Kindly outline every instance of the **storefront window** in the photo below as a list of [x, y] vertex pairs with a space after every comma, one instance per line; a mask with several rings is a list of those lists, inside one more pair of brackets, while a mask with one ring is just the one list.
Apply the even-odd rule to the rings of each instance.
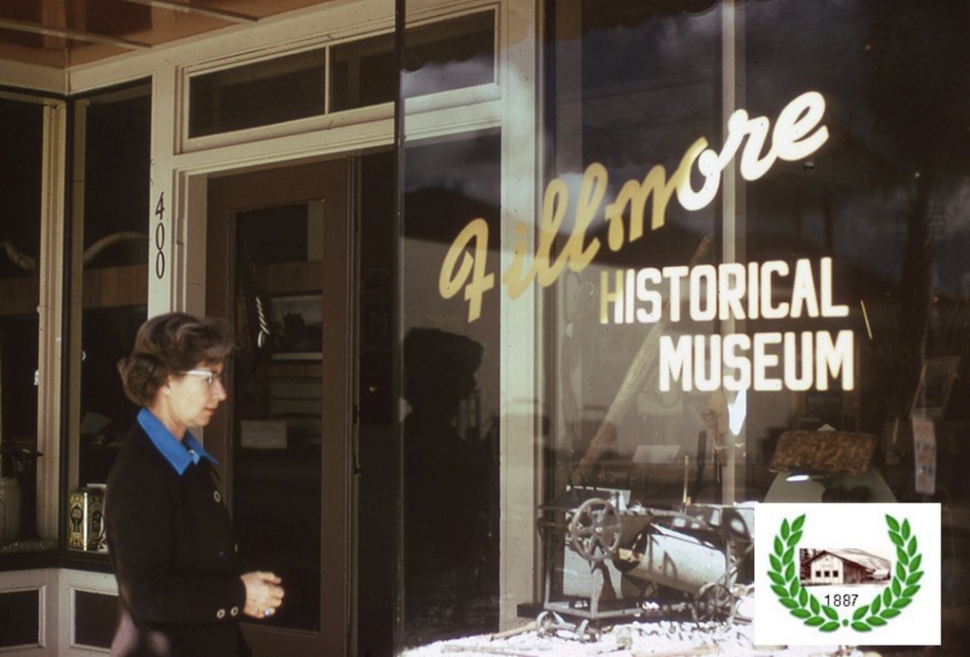
[[[835, 324], [853, 330], [860, 364], [857, 391], [833, 393], [828, 401], [807, 394], [806, 402], [819, 401], [821, 407], [798, 407], [796, 420], [807, 426], [820, 420], [840, 429], [882, 432], [885, 426], [910, 417], [922, 365], [930, 358], [959, 357], [955, 373], [962, 373], [967, 364], [966, 267], [963, 212], [967, 189], [966, 123], [970, 115], [962, 102], [950, 102], [968, 91], [964, 78], [949, 73], [970, 60], [970, 52], [957, 34], [966, 24], [967, 13], [952, 3], [917, 8], [911, 3], [852, 2], [812, 13], [812, 25], [799, 22], [807, 17], [801, 7], [781, 1], [747, 7], [746, 76], [750, 81], [747, 104], [752, 114], [768, 113], [809, 88], [825, 97], [829, 142], [804, 161], [781, 163], [761, 180], [750, 184], [747, 237], [749, 260], [769, 260], [784, 252], [789, 259], [831, 257], [836, 269], [835, 294], [849, 309], [849, 317]], [[964, 420], [965, 377], [957, 376], [950, 403], [937, 416], [944, 425]], [[911, 499], [914, 491], [890, 469], [900, 500]], [[827, 56], [813, 55], [820, 44]]]
[[150, 88], [141, 86], [103, 93], [77, 101], [75, 116], [75, 180], [72, 224], [72, 295], [68, 296], [72, 316], [71, 379], [80, 383], [70, 389], [78, 391], [71, 404], [78, 410], [71, 415], [72, 457], [71, 488], [103, 484], [137, 410], [124, 395], [115, 365], [130, 351], [136, 332], [147, 317], [150, 161]]
[[[524, 182], [514, 162], [520, 142], [486, 149], [493, 137], [455, 138], [443, 124], [434, 141], [416, 139], [435, 130], [407, 114], [405, 126], [402, 317], [404, 633], [408, 645], [492, 631], [487, 606], [476, 608], [474, 591], [498, 591], [498, 617], [505, 628], [509, 579], [527, 574], [507, 567], [521, 514], [509, 491], [534, 485], [540, 499], [526, 521], [541, 539], [530, 575], [536, 596], [518, 601], [520, 617], [538, 619], [538, 636], [596, 640], [615, 623], [669, 621], [734, 655], [755, 651], [755, 511], [779, 503], [819, 503], [821, 517], [847, 518], [844, 503], [913, 503], [914, 515], [941, 504], [942, 651], [964, 643], [967, 509], [961, 444], [970, 428], [965, 407], [968, 351], [966, 216], [968, 172], [967, 115], [970, 12], [963, 3], [720, 1], [671, 2], [551, 0], [542, 4], [544, 34], [541, 151], [535, 212], [507, 203]], [[854, 644], [895, 645], [906, 637], [860, 634], [886, 625], [925, 586], [911, 526], [886, 515], [890, 541], [907, 546], [888, 561], [829, 546], [808, 545], [777, 586], [758, 587], [810, 627], [859, 632]], [[856, 608], [839, 595], [827, 622], [804, 586], [864, 583], [886, 591]], [[536, 398], [514, 398], [505, 355], [535, 338]], [[506, 420], [523, 401], [539, 410], [531, 429], [494, 443], [483, 416]], [[498, 588], [475, 589], [472, 556], [496, 554]], [[507, 449], [521, 440], [536, 445], [536, 468], [507, 467]], [[474, 205], [488, 172], [502, 171], [490, 209]], [[497, 518], [498, 538], [471, 529], [479, 507]], [[486, 479], [486, 463], [465, 449], [478, 444], [497, 458], [498, 478]], [[647, 630], [651, 652], [685, 649]], [[795, 546], [803, 530], [785, 522], [779, 535]], [[514, 324], [523, 303], [536, 309], [535, 321]], [[515, 105], [510, 102], [501, 130], [516, 126]], [[499, 500], [476, 495], [496, 485]], [[499, 52], [498, 62], [515, 62], [513, 52]]]
[[[709, 395], [673, 390], [663, 391], [645, 380], [654, 366], [660, 330], [686, 335], [709, 334], [718, 330], [712, 320], [692, 317], [684, 302], [680, 322], [665, 329], [638, 323], [618, 301], [625, 291], [625, 276], [647, 264], [658, 269], [705, 262], [711, 255], [718, 217], [716, 205], [689, 212], [658, 190], [648, 201], [644, 197], [654, 180], [674, 177], [686, 150], [699, 136], [718, 133], [719, 17], [717, 11], [695, 14], [634, 3], [611, 4], [608, 9], [592, 3], [564, 3], [557, 9], [562, 33], [581, 24], [584, 36], [580, 43], [568, 40], [558, 44], [564, 58], [579, 57], [579, 67], [555, 68], [555, 97], [570, 110], [556, 126], [555, 184], [546, 188], [547, 205], [554, 194], [570, 208], [558, 233], [562, 241], [585, 230], [584, 242], [601, 244], [586, 271], [567, 271], [552, 285], [556, 319], [555, 394], [557, 411], [548, 449], [556, 465], [550, 470], [552, 491], [564, 491], [570, 484], [645, 488], [652, 499], [673, 503], [680, 499], [685, 455], [694, 459], [699, 420]], [[709, 474], [700, 484], [711, 499], [721, 495]], [[585, 198], [593, 200], [592, 215], [583, 219], [578, 208]], [[603, 222], [602, 206], [615, 204], [616, 218]], [[659, 476], [644, 476], [640, 466], [658, 467]], [[662, 229], [652, 229], [660, 218]]]
[[36, 538], [36, 460], [40, 455], [37, 448], [38, 399], [35, 377], [38, 367], [38, 314], [41, 230], [42, 145], [44, 136], [43, 107], [40, 103], [18, 101], [0, 96], [0, 121], [10, 141], [0, 154], [0, 179], [4, 180], [5, 198], [4, 218], [0, 222], [0, 552], [17, 547], [27, 539]]
[[[572, 619], [605, 620], [595, 608], [639, 610], [644, 603], [684, 603], [695, 617], [751, 621], [752, 554], [736, 549], [751, 537], [733, 535], [718, 548], [729, 556], [719, 571], [670, 574], [646, 563], [656, 523], [636, 520], [646, 514], [671, 514], [690, 526], [716, 530], [712, 517], [752, 502], [942, 502], [948, 510], [943, 516], [943, 647], [959, 645], [964, 618], [953, 610], [964, 604], [963, 508], [970, 500], [962, 485], [961, 437], [965, 433], [966, 297], [967, 82], [961, 72], [970, 58], [962, 33], [969, 17], [964, 5], [859, 2], [811, 4], [779, 1], [739, 3], [547, 2], [555, 29], [549, 70], [554, 162], [545, 195], [568, 205], [553, 255], [570, 263], [547, 287], [546, 302], [557, 335], [545, 362], [552, 389], [553, 429], [547, 448], [547, 610], [556, 606]], [[836, 472], [850, 461], [843, 445], [871, 439], [875, 451], [859, 473]], [[797, 473], [779, 465], [796, 442], [818, 445], [818, 457]], [[927, 420], [936, 453], [914, 450], [914, 418]]]
[[492, 266], [496, 266], [500, 183], [498, 135], [452, 138], [433, 144], [415, 144], [406, 150], [402, 268], [404, 303], [402, 334], [403, 366], [403, 493], [404, 607], [403, 642], [409, 646], [497, 629], [498, 599], [498, 515], [499, 373], [498, 301], [482, 304], [480, 321], [469, 325], [464, 309], [428, 292], [438, 290], [438, 269], [430, 264], [441, 262], [451, 242], [469, 217], [476, 217], [495, 236], [484, 245]]
[[[520, 603], [520, 615], [539, 619], [539, 634], [595, 640], [621, 620], [675, 622], [730, 652], [754, 653], [754, 507], [779, 502], [942, 503], [942, 650], [955, 650], [965, 637], [965, 512], [970, 496], [963, 485], [967, 348], [967, 140], [970, 49], [963, 38], [970, 16], [964, 3], [871, 2], [798, 3], [793, 0], [671, 2], [552, 0], [545, 2], [543, 173], [535, 182], [541, 201], [534, 217], [506, 206], [491, 212], [463, 205], [485, 177], [471, 139], [409, 147], [405, 167], [402, 327], [404, 419], [404, 620], [412, 644], [491, 630], [490, 624], [457, 622], [448, 595], [473, 599], [471, 583], [447, 575], [474, 572], [461, 558], [490, 549], [473, 531], [474, 494], [487, 480], [464, 476], [460, 498], [440, 468], [413, 461], [412, 451], [457, 464], [462, 458], [439, 438], [459, 435], [472, 398], [481, 417], [509, 414], [507, 373], [491, 370], [492, 356], [517, 344], [516, 330], [537, 333], [537, 405], [544, 415], [532, 434], [501, 436], [497, 485], [501, 494], [526, 480], [541, 490], [533, 528], [541, 536], [542, 562], [532, 572], [536, 596]], [[804, 580], [889, 583], [916, 553], [913, 542], [892, 573], [878, 560], [862, 565], [843, 551], [801, 553]], [[415, 440], [422, 379], [435, 380], [464, 361], [481, 391], [455, 380], [437, 393], [438, 441]], [[518, 440], [535, 441], [540, 463], [533, 471], [503, 469], [504, 447]], [[512, 328], [512, 307], [538, 289], [541, 322]], [[439, 534], [449, 551], [419, 570], [417, 558], [433, 555], [415, 544], [446, 528], [463, 527], [462, 536]], [[853, 629], [873, 630], [909, 602], [867, 624], [880, 605], [854, 608]], [[628, 644], [657, 651], [686, 649], [648, 630]], [[498, 539], [499, 608], [511, 570], [504, 570], [511, 543]], [[522, 180], [510, 173], [498, 181], [498, 205]], [[435, 360], [431, 338], [451, 345], [452, 360]], [[514, 172], [512, 148], [493, 154]], [[498, 507], [502, 530], [517, 512]], [[514, 214], [526, 227], [495, 220]], [[907, 596], [891, 587], [884, 600]], [[688, 558], [678, 540], [697, 548]]]

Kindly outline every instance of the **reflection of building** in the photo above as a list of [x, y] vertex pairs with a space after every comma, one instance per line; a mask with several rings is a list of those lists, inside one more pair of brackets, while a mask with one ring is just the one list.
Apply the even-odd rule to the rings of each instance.
[[815, 555], [808, 563], [808, 577], [801, 583], [818, 585], [833, 584], [839, 585], [848, 584], [869, 583], [887, 580], [891, 563], [885, 559], [860, 550], [848, 549], [826, 549]]

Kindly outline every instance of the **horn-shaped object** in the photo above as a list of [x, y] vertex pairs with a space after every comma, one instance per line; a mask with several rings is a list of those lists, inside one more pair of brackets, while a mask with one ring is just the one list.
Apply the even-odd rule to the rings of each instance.
[[9, 240], [4, 240], [0, 245], [14, 264], [28, 271], [37, 271], [37, 259], [23, 253]]

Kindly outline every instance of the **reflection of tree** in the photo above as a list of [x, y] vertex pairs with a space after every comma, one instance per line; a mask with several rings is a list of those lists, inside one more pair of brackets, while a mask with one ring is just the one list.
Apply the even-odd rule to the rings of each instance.
[[962, 0], [943, 0], [915, 5], [908, 0], [886, 0], [872, 4], [871, 38], [867, 48], [871, 56], [868, 97], [878, 129], [892, 140], [895, 169], [886, 184], [891, 190], [903, 189], [908, 197], [905, 239], [899, 296], [897, 353], [901, 359], [903, 381], [915, 381], [922, 356], [935, 350], [929, 330], [933, 299], [932, 274], [936, 245], [932, 220], [948, 189], [966, 174], [970, 141], [970, 105], [966, 100], [970, 95], [970, 48], [967, 44], [968, 4]]

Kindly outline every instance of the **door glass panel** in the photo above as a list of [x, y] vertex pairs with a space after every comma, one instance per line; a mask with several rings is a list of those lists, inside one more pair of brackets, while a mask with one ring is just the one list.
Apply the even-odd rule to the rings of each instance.
[[240, 348], [233, 365], [233, 506], [241, 569], [273, 571], [284, 580], [286, 603], [266, 624], [293, 629], [320, 631], [321, 567], [322, 329], [322, 288], [323, 202], [310, 202], [240, 212], [235, 215], [233, 321]]

